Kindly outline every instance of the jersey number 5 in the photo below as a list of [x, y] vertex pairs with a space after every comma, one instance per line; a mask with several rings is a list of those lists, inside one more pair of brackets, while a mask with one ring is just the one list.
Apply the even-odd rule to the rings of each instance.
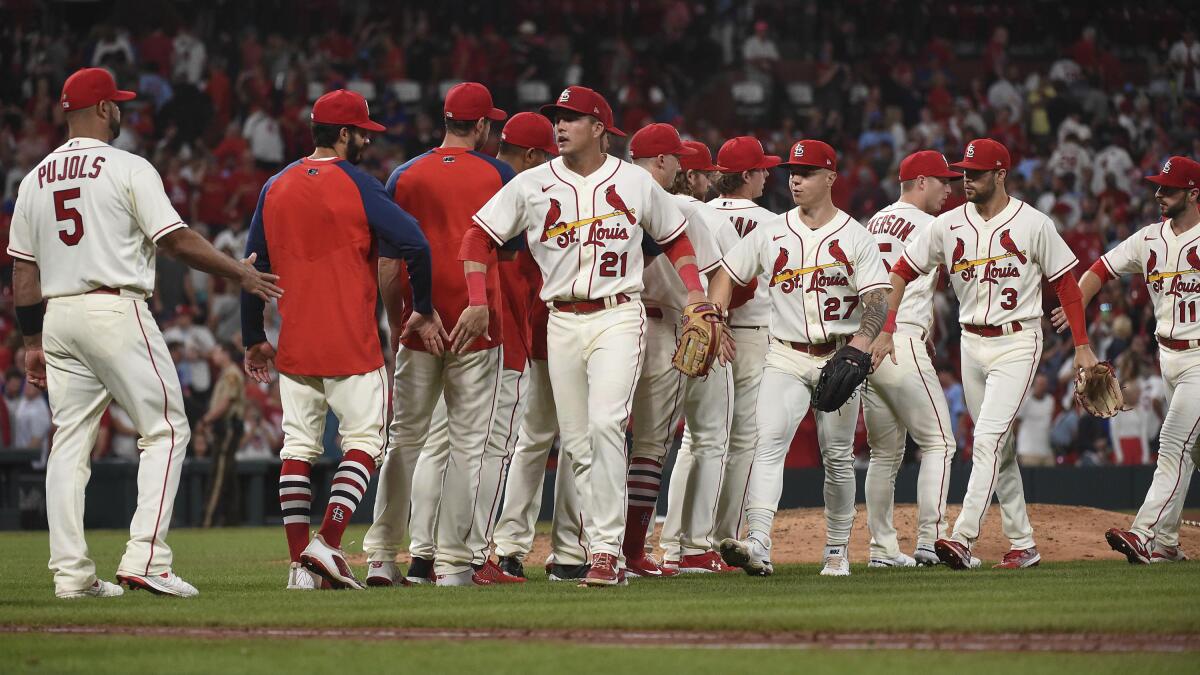
[[59, 237], [67, 246], [74, 246], [78, 244], [84, 235], [84, 226], [82, 216], [76, 208], [67, 206], [66, 202], [79, 199], [81, 194], [80, 188], [71, 188], [57, 191], [53, 193], [56, 220], [60, 222], [70, 221], [74, 224], [74, 228], [63, 228], [59, 230]]

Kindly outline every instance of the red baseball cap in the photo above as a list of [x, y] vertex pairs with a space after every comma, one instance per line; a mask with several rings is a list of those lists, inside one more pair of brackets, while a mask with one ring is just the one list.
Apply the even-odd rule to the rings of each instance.
[[73, 73], [64, 83], [60, 98], [61, 106], [66, 111], [79, 110], [93, 106], [104, 100], [117, 101], [133, 100], [137, 96], [134, 91], [119, 90], [111, 73], [103, 68], [84, 68]]
[[671, 125], [664, 123], [653, 123], [637, 131], [632, 137], [629, 143], [630, 154], [633, 159], [652, 157], [663, 155], [689, 156], [695, 154], [695, 150], [686, 146], [682, 141], [676, 129]]
[[942, 178], [952, 180], [963, 179], [962, 173], [954, 171], [950, 168], [948, 161], [942, 153], [932, 150], [923, 150], [911, 154], [902, 161], [899, 168], [899, 181], [905, 181], [914, 180], [922, 176]]
[[711, 153], [707, 145], [697, 141], [688, 140], [683, 142], [684, 145], [694, 150], [693, 154], [680, 157], [680, 161], [681, 169], [686, 170], [709, 171], [719, 171], [720, 167], [713, 162]]
[[444, 105], [444, 115], [447, 119], [462, 120], [476, 120], [484, 118], [496, 121], [504, 120], [507, 116], [506, 112], [493, 106], [492, 97], [487, 87], [475, 82], [463, 82], [451, 88], [447, 93]]
[[1146, 177], [1146, 180], [1165, 187], [1189, 189], [1200, 187], [1200, 163], [1183, 156], [1171, 156], [1163, 166], [1159, 174]]
[[500, 136], [502, 141], [520, 147], [540, 149], [552, 155], [558, 154], [553, 125], [545, 116], [530, 112], [520, 112], [511, 117], [505, 125]]
[[1009, 152], [1003, 144], [988, 138], [982, 138], [971, 141], [966, 147], [963, 161], [949, 165], [953, 168], [965, 170], [978, 170], [985, 171], [1003, 169], [1009, 169], [1011, 162]]
[[561, 93], [556, 103], [548, 104], [541, 107], [540, 112], [548, 117], [552, 118], [559, 109], [566, 110], [595, 117], [604, 124], [607, 131], [621, 137], [626, 136], [625, 132], [614, 126], [614, 122], [612, 110], [606, 100], [597, 92], [589, 88], [581, 86], [570, 86]]
[[793, 166], [809, 166], [826, 169], [837, 172], [837, 160], [836, 153], [832, 147], [826, 143], [818, 140], [804, 139], [794, 144], [789, 154], [789, 159], [782, 165]]
[[311, 116], [312, 121], [319, 124], [324, 124], [356, 127], [367, 131], [382, 132], [387, 128], [370, 120], [368, 104], [365, 98], [359, 94], [350, 90], [340, 89], [321, 96], [313, 105]]
[[767, 169], [780, 165], [781, 157], [766, 154], [760, 141], [752, 136], [739, 136], [724, 142], [718, 153], [717, 162], [722, 173], [737, 173], [757, 169]]

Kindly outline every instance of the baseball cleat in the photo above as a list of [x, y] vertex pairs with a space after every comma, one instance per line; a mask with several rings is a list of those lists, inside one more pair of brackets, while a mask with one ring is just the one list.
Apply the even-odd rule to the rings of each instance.
[[398, 567], [394, 561], [373, 561], [368, 563], [368, 574], [366, 578], [366, 585], [373, 587], [409, 586], [412, 584], [400, 573]]
[[592, 558], [591, 566], [583, 582], [587, 587], [604, 587], [617, 585], [622, 580], [618, 568], [618, 558], [615, 554], [601, 553], [595, 553]]
[[[918, 563], [916, 559], [901, 552], [894, 557], [884, 556], [871, 556], [868, 563], [868, 568], [916, 567]], [[936, 554], [934, 556], [936, 560]]]
[[365, 590], [365, 586], [355, 577], [350, 566], [341, 550], [328, 545], [320, 534], [314, 536], [301, 555], [300, 563], [306, 569], [316, 574], [329, 583], [331, 588], [336, 589]]
[[465, 571], [448, 574], [440, 574], [436, 575], [436, 587], [469, 587], [487, 584], [478, 584], [475, 580], [475, 574], [474, 570], [469, 569]]
[[752, 538], [741, 540], [726, 538], [720, 544], [720, 554], [725, 564], [742, 569], [750, 576], [769, 576], [773, 574], [773, 566], [769, 559], [770, 554], [768, 546]]
[[1125, 555], [1130, 564], [1150, 564], [1151, 556], [1145, 545], [1137, 535], [1132, 532], [1122, 530], [1113, 527], [1106, 532], [1105, 537], [1108, 543], [1113, 550]]
[[1035, 546], [1027, 549], [1013, 549], [1006, 553], [1001, 562], [993, 566], [994, 569], [1020, 569], [1034, 567], [1040, 563], [1041, 557]]
[[638, 559], [627, 558], [625, 569], [629, 575], [641, 578], [663, 578], [673, 576], [672, 574], [665, 573], [654, 558], [643, 553]]
[[507, 574], [494, 562], [489, 559], [479, 569], [475, 570], [472, 578], [475, 584], [482, 585], [516, 584], [525, 583], [526, 579], [523, 577], [519, 577]]
[[198, 596], [198, 590], [193, 586], [176, 575], [172, 572], [165, 572], [159, 575], [117, 575], [118, 582], [124, 585], [130, 590], [146, 590], [156, 594], [188, 598]]
[[56, 598], [72, 600], [77, 599], [119, 597], [124, 594], [124, 590], [120, 585], [111, 583], [97, 578], [90, 587], [76, 591], [56, 593]]
[[526, 578], [521, 559], [515, 556], [501, 556], [498, 561], [498, 565], [503, 572], [511, 577]]
[[920, 545], [915, 551], [913, 557], [918, 566], [935, 566], [942, 563], [932, 545]]
[[547, 563], [546, 568], [547, 576], [549, 581], [570, 581], [583, 579], [588, 573], [590, 566], [586, 564], [571, 565], [552, 563]]
[[299, 562], [292, 562], [290, 565], [287, 585], [286, 590], [316, 590], [322, 587], [322, 579], [318, 576], [310, 572], [302, 567]]
[[435, 583], [437, 578], [434, 571], [434, 560], [429, 558], [424, 558], [417, 556], [413, 556], [405, 576], [406, 581], [414, 585], [429, 584]]
[[972, 555], [968, 547], [960, 542], [948, 539], [940, 539], [935, 542], [935, 550], [940, 560], [952, 569], [958, 570], [975, 569], [981, 565], [981, 561]]
[[663, 570], [665, 574], [675, 575], [679, 573], [680, 560], [664, 559], [660, 566]]
[[1160, 544], [1156, 542], [1153, 546], [1150, 562], [1153, 564], [1160, 563], [1181, 562], [1190, 560], [1180, 546], [1168, 546]]
[[821, 576], [850, 576], [851, 572], [848, 556], [848, 545], [830, 545], [825, 547], [824, 560], [824, 566], [820, 573]]
[[720, 554], [715, 551], [709, 551], [703, 554], [683, 555], [678, 565], [678, 572], [683, 573], [721, 573], [736, 572], [739, 568], [727, 565], [722, 559]]

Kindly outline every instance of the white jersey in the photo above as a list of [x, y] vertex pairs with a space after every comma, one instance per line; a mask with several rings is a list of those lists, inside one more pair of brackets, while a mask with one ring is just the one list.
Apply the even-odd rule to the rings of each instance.
[[949, 267], [951, 284], [959, 300], [959, 319], [962, 324], [996, 326], [1003, 326], [1012, 322], [1036, 322], [1043, 316], [1041, 290], [1043, 276], [1053, 282], [1071, 270], [1077, 264], [1077, 258], [1058, 233], [1051, 219], [1028, 204], [1010, 196], [1008, 205], [990, 220], [984, 222], [973, 203], [967, 203], [939, 216], [907, 246], [903, 255], [911, 269], [921, 274], [930, 274], [939, 264]]
[[12, 219], [8, 253], [15, 258], [39, 264], [42, 295], [48, 298], [82, 294], [100, 287], [124, 288], [150, 295], [155, 287], [155, 241], [185, 225], [166, 195], [160, 175], [147, 160], [92, 138], [75, 138], [64, 144], [41, 161], [21, 182]]
[[853, 334], [858, 328], [860, 295], [875, 289], [890, 289], [890, 283], [880, 258], [878, 247], [869, 232], [844, 212], [838, 209], [832, 219], [817, 229], [811, 229], [800, 220], [798, 207], [760, 225], [722, 259], [722, 265], [738, 284], [745, 285], [765, 274], [768, 282], [759, 284], [769, 292], [769, 334], [779, 339], [803, 343], [826, 343], [838, 336]]
[[674, 200], [644, 169], [609, 155], [599, 169], [584, 178], [567, 169], [561, 157], [516, 175], [472, 219], [499, 244], [525, 233], [529, 248], [542, 273], [543, 283], [540, 297], [546, 302], [604, 298], [621, 293], [635, 295], [643, 291], [643, 258], [641, 243], [644, 230], [659, 244], [668, 243], [683, 233], [687, 222]]
[[1110, 273], [1114, 275], [1137, 273], [1144, 275], [1155, 308], [1156, 334], [1161, 337], [1182, 340], [1200, 340], [1200, 228], [1192, 228], [1180, 235], [1175, 235], [1170, 220], [1144, 227], [1100, 258]]
[[[726, 246], [740, 240], [725, 219], [703, 203], [686, 195], [673, 195], [688, 223], [685, 232], [693, 247], [702, 284], [707, 291], [707, 273], [718, 266], [724, 251], [723, 247], [714, 235], [714, 231], [723, 226], [727, 233]], [[644, 273], [642, 299], [647, 306], [680, 310], [686, 306], [688, 293], [672, 263], [665, 255], [659, 255], [647, 263]]]
[[[761, 225], [779, 216], [760, 206], [750, 199], [719, 197], [707, 203], [727, 216], [739, 236], [744, 238]], [[770, 320], [770, 294], [766, 287], [770, 280], [765, 275], [759, 279], [759, 284], [753, 297], [744, 304], [729, 311], [729, 322], [731, 326], [746, 327], [767, 326]]]
[[[900, 258], [909, 242], [913, 241], [919, 233], [927, 230], [934, 217], [914, 205], [898, 201], [881, 210], [867, 222], [866, 227], [876, 240], [885, 269], [889, 272], [893, 266]], [[912, 328], [917, 335], [927, 335], [932, 325], [932, 302], [936, 275], [928, 274], [908, 284], [896, 317], [897, 325]]]

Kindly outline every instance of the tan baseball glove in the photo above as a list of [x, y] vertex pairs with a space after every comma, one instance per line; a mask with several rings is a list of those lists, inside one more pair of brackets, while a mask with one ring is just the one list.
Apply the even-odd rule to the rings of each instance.
[[1125, 403], [1121, 386], [1115, 375], [1113, 367], [1110, 362], [1101, 362], [1089, 369], [1078, 369], [1075, 385], [1075, 400], [1085, 411], [1094, 416], [1102, 418], [1112, 418], [1119, 412], [1131, 409]]
[[672, 361], [675, 368], [689, 377], [701, 377], [707, 375], [719, 353], [724, 335], [724, 320], [717, 306], [708, 302], [690, 304], [683, 312], [684, 324]]

